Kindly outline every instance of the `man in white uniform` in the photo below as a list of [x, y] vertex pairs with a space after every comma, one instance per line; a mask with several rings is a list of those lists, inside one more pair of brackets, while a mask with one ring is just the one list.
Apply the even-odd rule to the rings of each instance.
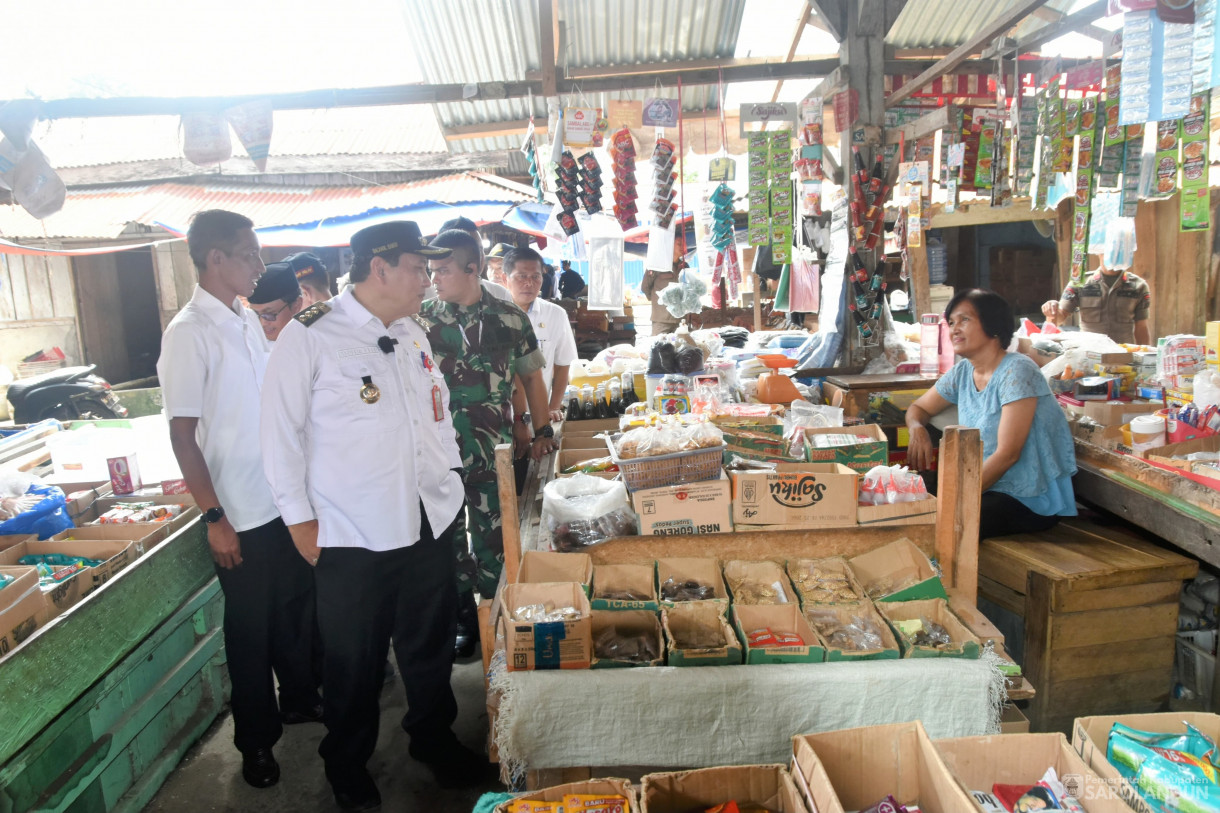
[[[513, 301], [528, 317], [533, 327], [546, 363], [541, 374], [549, 396], [550, 421], [557, 422], [562, 420], [563, 396], [568, 383], [570, 365], [578, 359], [576, 343], [567, 312], [561, 307], [540, 297], [543, 278], [543, 259], [538, 252], [530, 248], [512, 248], [505, 253], [504, 267]], [[520, 406], [523, 410], [525, 406], [523, 395]]]
[[380, 794], [367, 766], [377, 742], [383, 667], [392, 638], [409, 705], [402, 726], [410, 735], [409, 755], [428, 764], [443, 787], [454, 787], [480, 779], [488, 763], [460, 744], [450, 729], [458, 708], [449, 681], [454, 654], [457, 596], [452, 540], [455, 520], [464, 503], [461, 460], [449, 407], [449, 393], [425, 334], [415, 319], [429, 281], [426, 258], [448, 256], [450, 250], [429, 248], [413, 222], [399, 221], [368, 227], [352, 236], [352, 286], [299, 314], [282, 332], [269, 359], [262, 403], [263, 450], [268, 481], [303, 562], [314, 566], [319, 622], [323, 643], [327, 734], [319, 748], [336, 801], [343, 810], [368, 810], [380, 805]]
[[[278, 782], [280, 771], [271, 749], [281, 736], [283, 723], [318, 722], [323, 714], [311, 665], [314, 604], [312, 572], [296, 553], [264, 475], [259, 443], [259, 400], [268, 348], [256, 314], [240, 305], [238, 296], [250, 297], [264, 268], [252, 222], [241, 215], [219, 209], [196, 214], [187, 233], [188, 250], [200, 276], [190, 302], [177, 314], [166, 329], [157, 366], [174, 453], [187, 484], [207, 523], [208, 542], [225, 599], [224, 630], [236, 748], [243, 754], [243, 777], [254, 787], [267, 787]], [[277, 708], [273, 670], [280, 683], [280, 700]]]

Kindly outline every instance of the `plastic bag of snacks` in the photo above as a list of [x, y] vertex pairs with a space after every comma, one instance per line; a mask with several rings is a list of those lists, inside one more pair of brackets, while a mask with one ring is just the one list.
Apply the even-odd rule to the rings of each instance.
[[916, 501], [930, 497], [921, 476], [904, 466], [875, 466], [866, 473], [860, 484], [859, 505], [884, 505]]
[[638, 519], [629, 504], [625, 485], [620, 481], [608, 480], [581, 473], [567, 478], [554, 480], [546, 485], [543, 490], [542, 522], [544, 527], [550, 532], [554, 549], [565, 552], [578, 551], [617, 536], [638, 534]]

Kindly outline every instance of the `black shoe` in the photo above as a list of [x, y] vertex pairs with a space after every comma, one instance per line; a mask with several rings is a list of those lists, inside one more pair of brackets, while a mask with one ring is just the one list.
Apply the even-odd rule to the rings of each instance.
[[455, 654], [457, 658], [468, 658], [474, 655], [480, 640], [480, 635], [477, 606], [472, 592], [460, 594], [457, 615], [457, 631], [455, 641]]
[[336, 803], [343, 811], [367, 811], [379, 809], [381, 804], [381, 797], [375, 783], [366, 770], [361, 775], [343, 783], [342, 786], [332, 785]]
[[412, 758], [427, 765], [442, 789], [458, 789], [479, 787], [486, 784], [492, 777], [492, 767], [487, 758], [462, 745], [451, 731], [446, 730], [439, 735], [425, 739], [412, 738], [409, 753]]
[[243, 753], [242, 775], [247, 783], [256, 788], [267, 788], [277, 783], [280, 777], [280, 768], [270, 748], [260, 748]]
[[324, 713], [323, 705], [319, 704], [311, 708], [298, 710], [290, 709], [281, 711], [281, 720], [284, 725], [294, 725], [308, 723], [322, 723]]

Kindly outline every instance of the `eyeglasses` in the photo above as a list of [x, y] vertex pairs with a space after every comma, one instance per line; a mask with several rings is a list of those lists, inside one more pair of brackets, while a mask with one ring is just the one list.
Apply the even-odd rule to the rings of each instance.
[[259, 312], [258, 315], [259, 319], [265, 322], [274, 323], [278, 317], [285, 309], [289, 307], [289, 303], [285, 303], [282, 307], [273, 312]]

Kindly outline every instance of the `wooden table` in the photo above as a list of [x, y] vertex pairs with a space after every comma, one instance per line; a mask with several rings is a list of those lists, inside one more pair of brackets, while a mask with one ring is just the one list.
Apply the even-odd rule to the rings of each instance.
[[[863, 418], [867, 416], [870, 394], [877, 392], [906, 391], [916, 391], [929, 389], [938, 379], [940, 375], [928, 376], [917, 374], [893, 374], [873, 375], [837, 375], [826, 377], [825, 382], [842, 393], [842, 404], [834, 404], [843, 407], [845, 416]], [[835, 394], [833, 390], [826, 394], [829, 403]]]
[[1021, 617], [1024, 628], [1022, 661], [1025, 675], [1037, 691], [1027, 710], [1032, 730], [1069, 732], [1074, 717], [1155, 711], [1169, 698], [1181, 583], [1197, 574], [1198, 562], [1154, 545], [1116, 527], [1102, 527], [1080, 519], [1067, 519], [1046, 532], [985, 540], [979, 550], [980, 595], [1003, 610]]

